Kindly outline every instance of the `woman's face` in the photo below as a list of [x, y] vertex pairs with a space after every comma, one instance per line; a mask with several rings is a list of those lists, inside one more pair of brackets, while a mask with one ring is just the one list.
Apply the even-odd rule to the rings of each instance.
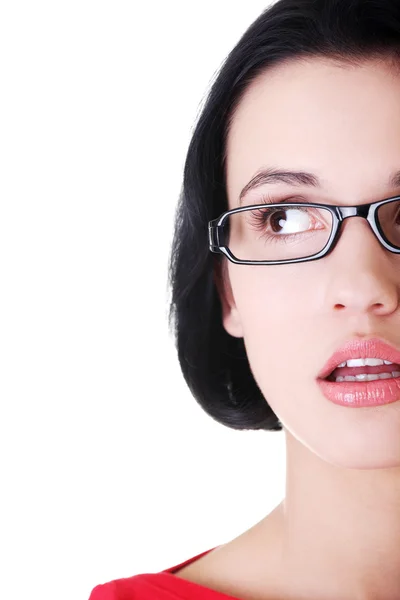
[[[223, 305], [223, 323], [227, 332], [236, 337], [243, 337], [253, 374], [264, 396], [288, 432], [324, 460], [350, 468], [374, 468], [400, 465], [400, 402], [372, 408], [352, 408], [336, 405], [326, 400], [317, 383], [317, 376], [331, 354], [344, 342], [359, 335], [382, 337], [400, 349], [400, 312], [399, 308], [400, 256], [389, 252], [382, 247], [365, 220], [354, 218], [345, 220], [342, 236], [332, 253], [319, 260], [294, 264], [261, 266], [237, 265], [228, 261], [225, 281], [221, 297]], [[278, 169], [313, 172], [321, 181], [321, 188], [283, 183], [267, 184], [249, 192], [245, 203], [258, 205], [266, 192], [278, 201], [290, 196], [292, 201], [318, 202], [341, 205], [357, 205], [376, 201], [399, 194], [400, 188], [388, 188], [387, 182], [394, 171], [400, 169], [400, 77], [382, 63], [370, 61], [361, 67], [339, 67], [320, 58], [306, 62], [289, 64], [264, 73], [248, 90], [235, 115], [227, 142], [227, 188], [229, 208], [239, 207], [239, 193], [259, 169], [271, 167]]]

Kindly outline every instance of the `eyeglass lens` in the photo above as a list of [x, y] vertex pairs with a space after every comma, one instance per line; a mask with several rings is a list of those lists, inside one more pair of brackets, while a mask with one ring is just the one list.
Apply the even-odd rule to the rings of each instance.
[[[330, 238], [334, 221], [331, 210], [316, 207], [304, 206], [300, 204], [290, 204], [278, 206], [272, 205], [263, 205], [229, 215], [224, 224], [223, 233], [223, 245], [227, 246], [237, 260], [256, 261], [276, 261], [310, 257], [321, 252], [326, 246]], [[381, 234], [389, 244], [400, 248], [400, 199], [381, 205], [378, 209], [376, 215]]]

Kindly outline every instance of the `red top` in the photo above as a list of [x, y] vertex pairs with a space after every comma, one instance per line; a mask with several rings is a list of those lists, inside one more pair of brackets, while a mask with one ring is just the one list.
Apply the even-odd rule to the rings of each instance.
[[196, 583], [174, 576], [174, 572], [198, 559], [214, 549], [213, 548], [183, 562], [157, 573], [150, 573], [138, 574], [128, 578], [117, 579], [107, 583], [96, 586], [92, 591], [89, 600], [238, 600], [237, 598], [218, 592]]

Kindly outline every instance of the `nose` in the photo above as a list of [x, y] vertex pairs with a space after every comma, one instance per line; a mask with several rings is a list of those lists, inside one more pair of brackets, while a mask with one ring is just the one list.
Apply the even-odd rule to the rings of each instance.
[[354, 217], [344, 219], [341, 225], [341, 231], [335, 249], [331, 258], [329, 282], [330, 305], [338, 308], [345, 309], [355, 314], [369, 312], [373, 307], [374, 311], [379, 308], [380, 313], [395, 311], [399, 303], [400, 271], [400, 254], [392, 253], [383, 246], [367, 220], [361, 217]]
[[367, 219], [367, 211], [362, 215], [344, 215], [338, 234], [337, 246], [340, 241], [342, 245], [350, 244], [347, 248], [347, 252], [353, 251], [353, 254], [359, 251], [364, 253], [370, 250], [375, 257], [376, 252], [395, 255], [385, 247], [373, 228], [371, 224]]

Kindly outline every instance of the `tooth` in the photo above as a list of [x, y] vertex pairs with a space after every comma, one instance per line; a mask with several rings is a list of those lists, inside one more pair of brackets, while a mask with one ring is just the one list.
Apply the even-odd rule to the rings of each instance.
[[347, 367], [356, 367], [365, 366], [365, 359], [360, 358], [356, 358], [354, 359], [349, 359], [345, 362], [347, 363]]
[[370, 358], [365, 358], [364, 361], [365, 365], [370, 366], [375, 366], [382, 365], [384, 364], [382, 359]]
[[[336, 368], [341, 368], [346, 366], [361, 366], [360, 364], [361, 362], [364, 367], [367, 363], [370, 366], [374, 366], [384, 364], [388, 365], [390, 364], [394, 364], [393, 362], [385, 360], [377, 359], [363, 359], [359, 358], [361, 359], [350, 359], [339, 364]], [[352, 361], [358, 361], [358, 364], [352, 364]], [[374, 361], [373, 363], [371, 362], [366, 362], [369, 361]]]
[[400, 371], [393, 371], [392, 373], [372, 374], [361, 374], [354, 376], [339, 377], [335, 378], [334, 382], [344, 382], [371, 381], [382, 379], [395, 378], [400, 377]]
[[366, 358], [364, 359], [359, 358], [355, 359], [349, 359], [347, 362], [347, 366], [350, 367], [368, 366], [372, 366], [383, 365], [383, 360], [374, 358]]

